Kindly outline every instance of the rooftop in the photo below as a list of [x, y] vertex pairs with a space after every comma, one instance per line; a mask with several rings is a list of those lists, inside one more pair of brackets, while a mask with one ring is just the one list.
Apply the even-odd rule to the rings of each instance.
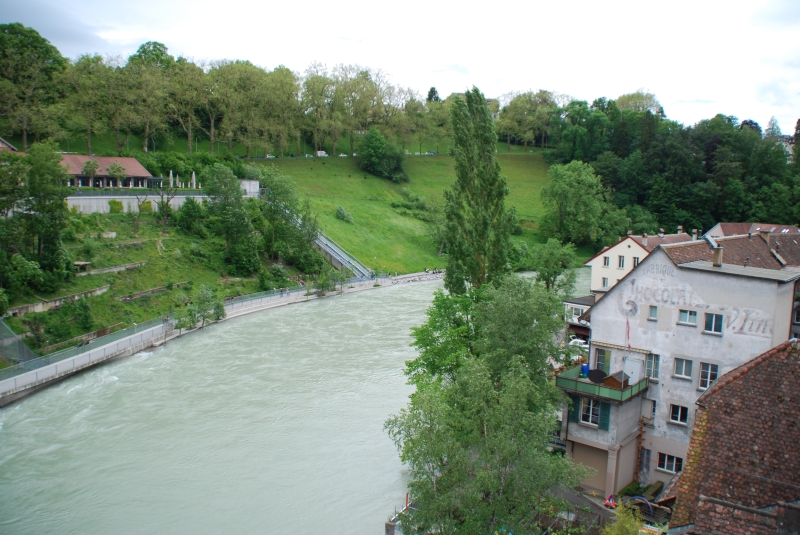
[[147, 178], [153, 177], [135, 158], [129, 157], [115, 157], [93, 156], [70, 154], [62, 154], [62, 164], [67, 166], [67, 173], [71, 175], [80, 176], [85, 176], [83, 173], [83, 167], [86, 162], [91, 159], [97, 161], [99, 167], [96, 173], [96, 177], [109, 177], [107, 168], [116, 162], [124, 168], [126, 177]]
[[723, 263], [720, 267], [713, 266], [713, 262], [707, 261], [699, 260], [677, 265], [682, 268], [698, 270], [724, 274], [756, 278], [771, 280], [785, 283], [800, 279], [800, 268], [791, 267], [782, 269], [770, 269], [751, 267], [747, 267]]
[[[783, 266], [773, 253], [766, 241], [758, 234], [713, 238], [713, 242], [723, 248], [723, 265], [734, 265], [775, 270], [781, 270]], [[713, 261], [713, 250], [708, 236], [704, 239], [680, 244], [665, 245], [663, 249], [675, 265], [680, 265], [698, 261]], [[799, 248], [800, 246], [792, 245]]]
[[772, 234], [788, 233], [800, 235], [800, 228], [792, 225], [785, 225], [766, 223], [746, 223], [721, 222], [716, 225], [723, 236], [746, 235], [744, 234], [756, 233], [762, 230], [770, 230]]
[[688, 526], [684, 533], [761, 533], [761, 526], [750, 526], [752, 519], [735, 513], [734, 509], [705, 502], [699, 503], [701, 495], [756, 509], [772, 507], [780, 502], [792, 502], [800, 499], [800, 450], [796, 446], [800, 441], [800, 430], [796, 417], [797, 402], [800, 398], [800, 342], [790, 339], [722, 376], [696, 400], [698, 408], [685, 465], [678, 484], [677, 500], [670, 527]]
[[590, 306], [594, 305], [596, 299], [596, 295], [591, 295], [566, 299], [563, 302], [566, 304], [572, 304], [582, 306]]

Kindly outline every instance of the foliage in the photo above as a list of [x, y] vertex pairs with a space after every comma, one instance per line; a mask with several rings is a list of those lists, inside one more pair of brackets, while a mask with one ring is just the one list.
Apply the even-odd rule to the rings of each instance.
[[362, 169], [377, 176], [390, 179], [395, 182], [403, 182], [409, 180], [404, 168], [405, 158], [403, 151], [392, 145], [374, 126], [366, 133], [361, 147], [360, 160]]
[[609, 201], [610, 193], [603, 185], [591, 166], [579, 161], [573, 161], [568, 164], [552, 166], [549, 171], [550, 182], [542, 189], [541, 196], [547, 212], [542, 222], [542, 227], [548, 234], [566, 242], [599, 244], [608, 239], [624, 234], [629, 222], [625, 213], [612, 206]]
[[342, 206], [338, 206], [336, 210], [336, 218], [347, 223], [353, 224], [354, 222], [352, 215]]
[[509, 192], [505, 178], [500, 175], [500, 167], [495, 157], [495, 145], [496, 137], [493, 121], [484, 97], [476, 87], [465, 94], [465, 99], [454, 99], [451, 109], [455, 145], [453, 150], [457, 179], [451, 190], [445, 192], [446, 243], [448, 258], [444, 284], [450, 293], [460, 294], [466, 292], [468, 285], [478, 288], [511, 269], [506, 260], [510, 233], [515, 223], [515, 210], [506, 211], [504, 201]]
[[123, 212], [123, 204], [121, 201], [115, 200], [109, 200], [109, 213], [117, 214]]
[[85, 296], [76, 300], [73, 306], [77, 324], [85, 331], [90, 331], [94, 325], [94, 320], [92, 316], [91, 309], [87, 298]]
[[4, 316], [8, 310], [9, 304], [7, 293], [4, 289], [0, 288], [0, 317]]
[[90, 179], [89, 183], [93, 185], [92, 179], [96, 176], [99, 169], [99, 165], [97, 160], [89, 158], [84, 164], [81, 171], [82, 174]]
[[617, 509], [615, 518], [613, 523], [606, 525], [600, 535], [639, 535], [641, 529], [644, 525], [640, 518], [637, 510], [629, 504], [625, 503], [621, 503]]
[[192, 313], [196, 314], [197, 321], [201, 322], [201, 328], [204, 327], [207, 321], [218, 320], [225, 317], [224, 304], [221, 300], [216, 298], [212, 289], [205, 285], [201, 285], [197, 293], [194, 297], [190, 306], [192, 307]]
[[528, 268], [536, 273], [536, 280], [544, 285], [547, 290], [552, 290], [565, 297], [569, 297], [574, 286], [576, 274], [570, 268], [575, 267], [577, 260], [574, 245], [570, 243], [563, 245], [556, 239], [551, 238], [544, 244], [536, 244], [530, 249]]
[[633, 481], [620, 490], [618, 494], [620, 496], [640, 496], [644, 493], [647, 486], [639, 484], [638, 481]]
[[203, 220], [205, 219], [205, 212], [201, 204], [196, 201], [193, 197], [188, 197], [181, 206], [178, 211], [176, 217], [178, 227], [192, 234], [203, 236], [204, 234]]

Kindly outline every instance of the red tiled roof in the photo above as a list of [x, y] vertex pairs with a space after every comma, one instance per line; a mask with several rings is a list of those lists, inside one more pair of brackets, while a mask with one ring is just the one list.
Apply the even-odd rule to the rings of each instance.
[[781, 256], [788, 266], [800, 266], [800, 235], [782, 234], [770, 234], [770, 244], [774, 251]]
[[688, 533], [704, 533], [746, 534], [775, 533], [775, 527], [730, 508], [699, 501], [700, 494], [744, 506], [759, 509], [774, 505], [780, 501], [791, 502], [800, 498], [800, 427], [797, 422], [797, 409], [800, 398], [800, 343], [788, 341], [721, 376], [697, 401], [698, 408], [687, 456], [678, 486], [677, 500], [670, 525], [676, 527], [695, 524]]
[[767, 223], [738, 223], [722, 222], [718, 224], [723, 236], [741, 235], [759, 232], [761, 230], [772, 230], [772, 233], [781, 233], [782, 230], [787, 230], [791, 233], [800, 235], [800, 228], [790, 225], [783, 225]]
[[126, 177], [149, 178], [153, 176], [134, 158], [130, 157], [111, 157], [64, 154], [62, 157], [62, 164], [68, 167], [67, 174], [78, 176], [83, 176], [83, 165], [90, 159], [96, 160], [99, 165], [96, 176], [101, 177], [105, 177], [109, 176], [107, 170], [113, 163], [117, 163], [124, 167]]
[[690, 242], [692, 239], [691, 235], [684, 233], [680, 233], [676, 234], [669, 234], [648, 236], [646, 247], [643, 242], [643, 236], [629, 236], [635, 241], [649, 252], [651, 252], [660, 245], [686, 242]]
[[[769, 246], [759, 234], [718, 238], [714, 241], [723, 248], [723, 264], [730, 264], [751, 267], [780, 270], [783, 266], [772, 253]], [[713, 253], [711, 245], [705, 239], [687, 243], [667, 246], [663, 248], [666, 253], [675, 264], [682, 264], [699, 260], [713, 261]]]

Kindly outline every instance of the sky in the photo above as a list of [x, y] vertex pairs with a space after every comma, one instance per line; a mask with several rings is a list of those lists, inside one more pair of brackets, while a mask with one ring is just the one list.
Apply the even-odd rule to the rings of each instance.
[[610, 0], [543, 2], [536, 0], [495, 4], [446, 0], [394, 2], [355, 0], [343, 3], [312, 0], [300, 3], [235, 0], [138, 0], [132, 3], [115, 0], [0, 0], [0, 22], [20, 22], [35, 29], [70, 59], [86, 53], [128, 56], [142, 43], [153, 40], [166, 44], [171, 54], [201, 60], [244, 59], [270, 69], [282, 64], [301, 74], [313, 61], [328, 65], [357, 64], [381, 70], [393, 84], [414, 89], [424, 96], [433, 85], [443, 97], [477, 85], [488, 98], [529, 90], [547, 89], [589, 101], [602, 96], [612, 98], [641, 89], [654, 93], [670, 118], [689, 125], [719, 113], [757, 121], [763, 128], [774, 115], [785, 133], [792, 134], [800, 113], [800, 0], [669, 0]]

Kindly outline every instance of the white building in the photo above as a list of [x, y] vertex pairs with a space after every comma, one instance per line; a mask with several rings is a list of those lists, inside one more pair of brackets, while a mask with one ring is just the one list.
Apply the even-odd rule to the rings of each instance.
[[562, 436], [569, 456], [598, 472], [583, 484], [611, 495], [635, 479], [644, 482], [667, 481], [683, 468], [695, 413], [695, 400], [717, 377], [790, 338], [800, 336], [800, 308], [796, 297], [800, 291], [800, 238], [766, 233], [661, 245], [593, 305], [589, 312], [592, 328], [590, 367], [608, 375], [592, 373], [595, 382], [579, 376], [579, 367], [558, 375], [556, 384], [573, 400], [563, 417]]
[[[634, 269], [643, 259], [660, 245], [690, 241], [693, 237], [679, 230], [678, 234], [664, 234], [663, 230], [654, 236], [629, 234], [614, 245], [606, 248], [583, 264], [591, 268], [591, 279], [590, 292], [600, 295], [606, 293], [618, 282]], [[697, 239], [696, 230], [693, 239]]]

